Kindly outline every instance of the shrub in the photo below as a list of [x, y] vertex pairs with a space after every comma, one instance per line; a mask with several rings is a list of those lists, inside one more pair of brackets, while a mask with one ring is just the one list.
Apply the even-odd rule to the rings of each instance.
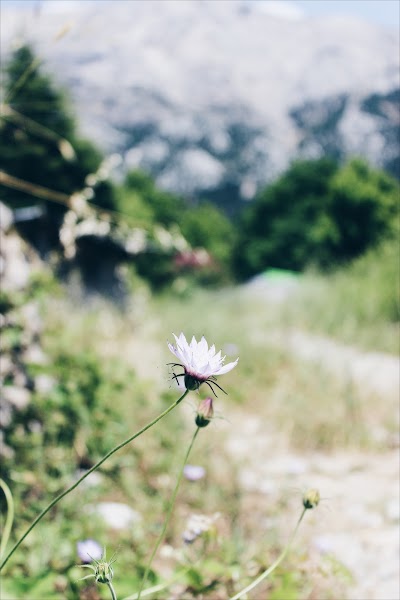
[[301, 270], [311, 265], [326, 268], [348, 261], [358, 256], [375, 244], [392, 229], [399, 187], [396, 181], [382, 172], [372, 169], [363, 161], [356, 159], [339, 168], [332, 160], [324, 158], [316, 161], [296, 162], [274, 183], [261, 192], [253, 204], [245, 211], [239, 224], [240, 231], [235, 250], [234, 264], [237, 275], [243, 279], [270, 267]]

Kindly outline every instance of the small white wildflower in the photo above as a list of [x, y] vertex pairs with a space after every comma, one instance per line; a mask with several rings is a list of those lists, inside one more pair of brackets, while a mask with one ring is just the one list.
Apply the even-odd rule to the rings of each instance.
[[202, 383], [206, 383], [212, 390], [215, 393], [211, 384], [215, 385], [221, 389], [219, 385], [215, 383], [215, 376], [224, 374], [232, 370], [237, 364], [239, 359], [233, 362], [224, 365], [225, 356], [221, 357], [221, 350], [217, 354], [214, 345], [209, 348], [204, 335], [198, 343], [193, 335], [190, 345], [186, 340], [185, 336], [182, 332], [178, 338], [174, 333], [176, 345], [168, 344], [170, 350], [182, 363], [173, 363], [173, 366], [180, 366], [184, 369], [184, 373], [177, 375], [173, 374], [175, 379], [182, 376], [184, 377], [186, 390], [197, 390]]
[[197, 538], [206, 534], [212, 535], [216, 533], [215, 526], [216, 520], [220, 517], [220, 513], [216, 513], [211, 516], [200, 514], [194, 514], [190, 516], [187, 522], [186, 528], [182, 536], [183, 540], [186, 544], [190, 544], [194, 542]]
[[206, 473], [206, 472], [205, 468], [199, 465], [194, 465], [186, 464], [183, 471], [184, 475], [188, 481], [197, 481], [205, 477]]

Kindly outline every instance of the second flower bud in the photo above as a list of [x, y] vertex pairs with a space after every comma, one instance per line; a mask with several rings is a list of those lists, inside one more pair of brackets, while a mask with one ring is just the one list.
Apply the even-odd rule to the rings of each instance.
[[199, 427], [206, 427], [212, 419], [214, 414], [213, 401], [211, 397], [207, 397], [207, 398], [201, 401], [198, 407], [197, 414], [195, 420], [196, 425]]

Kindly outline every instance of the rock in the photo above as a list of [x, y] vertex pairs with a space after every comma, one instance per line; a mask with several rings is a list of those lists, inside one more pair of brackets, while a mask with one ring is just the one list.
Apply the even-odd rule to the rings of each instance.
[[5, 232], [9, 230], [12, 225], [14, 220], [12, 210], [7, 207], [4, 203], [0, 202], [0, 229]]
[[5, 428], [9, 426], [12, 420], [12, 413], [13, 413], [11, 405], [3, 399], [1, 399], [0, 402], [0, 427]]
[[4, 434], [2, 430], [0, 430], [0, 456], [4, 459], [11, 459], [14, 457], [15, 453], [13, 449], [4, 442]]
[[92, 512], [96, 512], [102, 517], [109, 527], [120, 530], [132, 526], [133, 524], [141, 521], [142, 517], [139, 513], [126, 504], [115, 502], [102, 502], [92, 508]]
[[399, 499], [394, 498], [389, 500], [386, 504], [385, 509], [385, 514], [388, 519], [393, 522], [397, 522], [400, 521], [400, 506], [398, 500]]
[[51, 392], [54, 388], [57, 382], [54, 378], [46, 374], [42, 374], [35, 377], [34, 382], [34, 386], [36, 391], [42, 394], [47, 394]]
[[21, 316], [23, 325], [32, 333], [39, 333], [42, 329], [43, 324], [40, 316], [39, 311], [38, 305], [34, 302], [29, 302], [20, 307], [19, 312]]
[[27, 406], [30, 400], [30, 393], [27, 389], [14, 386], [3, 386], [3, 399], [14, 407], [18, 410], [21, 410]]
[[22, 357], [24, 362], [33, 364], [42, 365], [48, 364], [48, 358], [44, 352], [39, 344], [30, 344], [24, 352]]
[[24, 244], [17, 234], [11, 232], [6, 235], [0, 230], [0, 251], [2, 259], [1, 271], [2, 287], [3, 291], [15, 291], [23, 289], [27, 285], [31, 271], [31, 267], [24, 253], [23, 248]]
[[4, 354], [1, 358], [0, 365], [0, 380], [4, 381], [4, 379], [12, 374], [14, 367], [14, 366], [13, 362], [11, 358], [8, 354]]

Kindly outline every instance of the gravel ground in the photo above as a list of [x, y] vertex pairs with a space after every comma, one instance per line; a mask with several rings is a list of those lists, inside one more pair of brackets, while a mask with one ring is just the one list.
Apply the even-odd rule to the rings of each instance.
[[295, 454], [279, 447], [271, 438], [267, 438], [259, 420], [238, 413], [231, 416], [232, 430], [236, 422], [240, 423], [241, 435], [228, 438], [228, 448], [234, 460], [240, 463], [239, 479], [244, 492], [256, 493], [261, 496], [259, 502], [270, 502], [289, 493], [298, 502], [300, 492], [310, 487], [318, 488], [323, 499], [320, 505], [303, 523], [296, 542], [306, 546], [312, 560], [318, 563], [318, 556], [330, 556], [346, 567], [352, 575], [352, 582], [347, 582], [345, 596], [336, 600], [400, 600], [399, 543], [400, 496], [399, 491], [399, 457], [398, 450], [378, 454], [348, 452], [330, 453]]
[[[336, 600], [400, 600], [399, 552], [400, 492], [399, 482], [400, 464], [398, 441], [394, 440], [392, 449], [377, 453], [353, 451], [298, 453], [287, 449], [285, 442], [265, 434], [263, 422], [259, 417], [238, 410], [235, 415], [230, 408], [230, 420], [232, 424], [232, 437], [228, 437], [228, 448], [233, 457], [240, 465], [239, 477], [244, 491], [261, 494], [272, 500], [288, 490], [304, 490], [310, 487], [317, 487], [325, 499], [311, 517], [304, 522], [299, 537], [306, 541], [311, 560], [318, 560], [318, 555], [331, 556], [347, 568], [353, 577], [346, 583], [344, 595]], [[379, 353], [363, 353], [327, 339], [298, 332], [282, 332], [275, 336], [275, 341], [302, 359], [322, 365], [339, 377], [349, 378], [367, 392], [378, 393], [383, 401], [399, 397], [399, 362], [395, 357]], [[241, 436], [233, 435], [237, 429], [236, 424], [240, 424]]]

